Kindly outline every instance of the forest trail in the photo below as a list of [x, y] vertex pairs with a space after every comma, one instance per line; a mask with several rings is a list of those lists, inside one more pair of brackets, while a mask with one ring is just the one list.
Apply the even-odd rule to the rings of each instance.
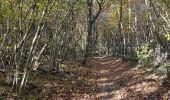
[[[24, 92], [23, 97], [24, 98], [30, 97], [37, 96], [37, 99], [30, 99], [33, 100], [88, 100], [169, 100], [170, 94], [170, 87], [165, 80], [165, 76], [158, 76], [154, 74], [150, 71], [147, 71], [141, 68], [137, 68], [134, 64], [130, 64], [129, 62], [124, 62], [120, 59], [111, 57], [95, 57], [88, 61], [87, 66], [83, 66], [78, 62], [67, 62], [63, 67], [67, 73], [55, 74], [47, 74], [43, 72], [34, 72], [36, 79], [32, 78], [32, 80], [26, 88], [27, 91]], [[0, 82], [0, 91], [4, 92], [4, 98], [8, 98], [11, 97], [10, 94], [5, 94], [9, 92], [3, 88], [9, 89], [7, 84], [6, 88], [4, 82]], [[2, 80], [2, 76], [0, 72], [0, 77]], [[7, 99], [0, 98], [0, 99], [5, 100]], [[22, 100], [27, 100], [26, 98]]]
[[98, 85], [98, 92], [96, 98], [96, 100], [142, 100], [155, 100], [166, 99], [170, 93], [170, 89], [168, 85], [165, 83], [164, 78], [164, 77], [157, 76], [150, 72], [142, 69], [140, 69], [126, 62], [122, 62], [122, 60], [109, 57], [106, 58], [102, 57], [95, 57], [90, 61], [90, 65], [93, 66], [98, 67], [98, 80], [96, 80]]

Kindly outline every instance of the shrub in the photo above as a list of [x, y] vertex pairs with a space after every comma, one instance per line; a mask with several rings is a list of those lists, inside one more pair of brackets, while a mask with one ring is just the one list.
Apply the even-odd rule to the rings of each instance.
[[144, 67], [149, 66], [151, 65], [150, 60], [152, 56], [153, 52], [153, 48], [152, 50], [147, 42], [146, 44], [141, 45], [139, 48], [139, 50], [136, 50], [137, 57], [139, 65], [142, 66], [146, 66]]

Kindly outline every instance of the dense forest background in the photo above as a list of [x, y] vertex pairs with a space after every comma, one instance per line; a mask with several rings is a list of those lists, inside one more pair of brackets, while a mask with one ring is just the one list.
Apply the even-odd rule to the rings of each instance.
[[70, 61], [75, 62], [73, 61], [80, 62], [85, 68], [90, 58], [96, 56], [109, 56], [117, 58], [122, 58], [123, 62], [134, 62], [140, 66], [144, 66], [155, 70], [160, 69], [162, 74], [168, 72], [170, 53], [170, 0], [0, 0], [0, 72], [5, 75], [3, 80], [17, 97], [20, 97], [25, 86], [29, 84], [31, 81], [30, 77], [34, 76], [33, 72], [37, 71], [41, 71], [45, 73], [65, 73], [63, 67], [65, 62]]

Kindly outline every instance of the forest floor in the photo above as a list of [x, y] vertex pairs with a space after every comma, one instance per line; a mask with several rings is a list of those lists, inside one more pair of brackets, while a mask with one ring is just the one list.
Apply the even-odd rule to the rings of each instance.
[[[165, 80], [165, 76], [158, 76], [154, 74], [150, 71], [147, 71], [141, 68], [136, 67], [135, 65], [128, 62], [124, 62], [120, 59], [109, 57], [95, 57], [89, 61], [87, 66], [83, 66], [78, 62], [67, 62], [61, 66], [65, 73], [55, 74], [49, 74], [42, 72], [33, 71], [30, 77], [28, 84], [25, 88], [22, 95], [23, 95], [22, 99], [30, 100], [38, 100], [36, 99], [45, 100], [167, 100], [170, 93], [170, 86]], [[15, 93], [9, 92], [10, 86], [6, 84], [1, 80], [0, 83], [0, 99], [10, 99], [15, 97]]]
[[121, 59], [109, 58], [93, 58], [95, 59], [91, 60], [91, 65], [94, 66], [98, 67], [99, 71], [98, 82], [99, 93], [97, 95], [97, 99], [100, 100], [163, 100], [167, 100], [169, 95], [170, 95], [170, 86], [165, 80], [165, 76], [158, 76], [154, 74], [150, 71], [146, 71], [145, 69], [139, 68], [134, 65], [127, 62], [122, 62], [122, 60]]

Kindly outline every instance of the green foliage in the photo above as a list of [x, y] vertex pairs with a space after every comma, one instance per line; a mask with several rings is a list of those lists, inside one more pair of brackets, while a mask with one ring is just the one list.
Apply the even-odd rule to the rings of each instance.
[[136, 50], [138, 61], [138, 63], [142, 66], [149, 66], [150, 64], [150, 58], [151, 58], [153, 53], [153, 49], [150, 48], [148, 43], [144, 44], [140, 46], [139, 50]]
[[105, 49], [104, 44], [100, 43], [98, 43], [96, 47], [97, 51], [98, 49], [101, 54], [105, 54], [106, 50], [106, 47]]
[[138, 60], [138, 58], [135, 50], [131, 50], [127, 53], [129, 54], [128, 59], [132, 62], [137, 62]]
[[6, 1], [2, 2], [1, 13], [3, 17], [6, 17], [11, 15], [12, 13], [12, 12], [9, 6], [10, 6], [10, 4], [9, 0], [4, 0]]
[[167, 32], [167, 34], [165, 36], [168, 42], [169, 40], [170, 42], [170, 32]]
[[159, 75], [166, 75], [167, 71], [166, 73], [166, 66], [163, 64], [162, 64], [158, 67], [160, 68], [155, 69], [155, 73]]

